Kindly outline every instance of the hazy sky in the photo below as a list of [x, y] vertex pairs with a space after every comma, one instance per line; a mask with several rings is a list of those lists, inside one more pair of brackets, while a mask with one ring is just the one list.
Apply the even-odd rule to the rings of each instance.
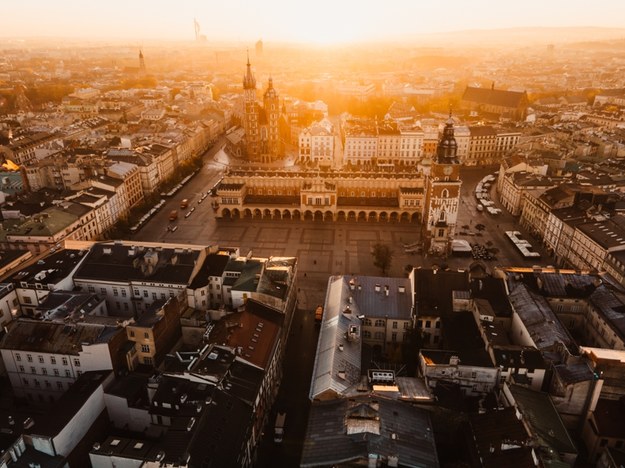
[[329, 43], [353, 41], [395, 39], [403, 35], [471, 29], [492, 29], [522, 26], [586, 26], [625, 27], [625, 1], [621, 0], [446, 0], [218, 0], [109, 0], [105, 1], [65, 0], [16, 0], [3, 2], [0, 20], [0, 37], [54, 36], [59, 37], [90, 37], [96, 39], [132, 39], [140, 41], [158, 39], [190, 40], [194, 37], [193, 18], [197, 18], [203, 34], [210, 40], [243, 41], [257, 40]]

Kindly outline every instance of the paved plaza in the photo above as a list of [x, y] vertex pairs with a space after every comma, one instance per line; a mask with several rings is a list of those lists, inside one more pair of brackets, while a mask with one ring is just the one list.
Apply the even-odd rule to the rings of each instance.
[[[166, 206], [133, 237], [137, 240], [181, 244], [218, 245], [224, 247], [238, 247], [244, 256], [250, 252], [257, 257], [284, 256], [298, 257], [299, 285], [299, 302], [302, 309], [309, 310], [324, 302], [326, 286], [329, 276], [346, 274], [379, 276], [382, 272], [372, 264], [371, 246], [377, 243], [389, 245], [394, 253], [388, 276], [405, 276], [407, 265], [428, 267], [445, 264], [451, 268], [467, 268], [474, 260], [470, 257], [456, 257], [442, 258], [405, 252], [404, 245], [420, 241], [420, 224], [414, 223], [351, 221], [337, 222], [323, 221], [228, 219], [216, 219], [211, 204], [212, 198], [208, 197], [198, 203], [202, 195], [219, 180], [225, 165], [218, 153], [179, 193], [167, 200]], [[496, 217], [476, 211], [476, 201], [472, 194], [476, 184], [488, 170], [463, 170], [462, 196], [456, 237], [499, 248], [496, 259], [486, 262], [489, 267], [500, 265], [530, 266], [537, 261], [524, 260], [504, 236], [504, 230], [518, 229], [517, 220], [504, 212]], [[193, 212], [187, 217], [183, 216], [188, 210], [181, 210], [175, 233], [169, 230], [168, 212], [179, 207], [182, 198], [188, 198]], [[481, 232], [474, 229], [477, 224], [485, 225]]]

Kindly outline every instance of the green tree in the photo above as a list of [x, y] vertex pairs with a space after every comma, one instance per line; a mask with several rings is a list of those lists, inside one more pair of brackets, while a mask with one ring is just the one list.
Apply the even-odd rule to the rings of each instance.
[[385, 244], [376, 243], [373, 247], [372, 250], [373, 261], [374, 265], [382, 270], [382, 273], [384, 276], [390, 267], [392, 261], [393, 253], [389, 246]]

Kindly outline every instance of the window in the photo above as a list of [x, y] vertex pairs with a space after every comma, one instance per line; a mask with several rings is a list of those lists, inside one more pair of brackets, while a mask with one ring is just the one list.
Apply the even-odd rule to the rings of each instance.
[[68, 358], [66, 357], [62, 357], [62, 364], [66, 366], [68, 365]]
[[371, 337], [371, 332], [367, 330], [364, 330], [363, 333], [363, 338], [368, 339], [372, 338]]
[[397, 321], [393, 321], [392, 326], [393, 329], [397, 329], [398, 327], [398, 323]]
[[150, 297], [149, 296], [148, 291], [146, 290], [143, 291], [143, 296], [146, 298]]
[[373, 326], [380, 327], [384, 327], [384, 320], [382, 319], [376, 319], [375, 321], [375, 325]]
[[151, 365], [152, 365], [152, 358], [150, 357], [144, 357], [143, 360], [144, 364]]
[[157, 298], [157, 294], [158, 293], [154, 292], [152, 294], [152, 300], [156, 300]]
[[381, 340], [385, 337], [384, 336], [383, 332], [375, 332], [374, 337], [377, 340]]
[[364, 319], [363, 325], [366, 326], [371, 326], [372, 324], [371, 320], [369, 319]]
[[126, 297], [127, 295], [127, 293], [125, 289], [122, 289], [121, 292], [122, 297]]
[[95, 289], [94, 286], [88, 286], [88, 292], [91, 293], [95, 293]]
[[133, 337], [135, 337], [135, 333], [134, 330], [131, 330], [130, 332], [130, 336]]
[[106, 288], [100, 288], [100, 291], [102, 295], [107, 295], [107, 291]]
[[26, 296], [24, 298], [24, 302], [27, 304], [32, 304], [32, 299], [30, 297]]
[[26, 378], [24, 378], [23, 381], [24, 385], [27, 386], [29, 385], [29, 380]]
[[65, 372], [65, 376], [67, 377], [71, 377], [71, 373], [69, 369], [66, 369]]
[[53, 372], [55, 376], [59, 376], [59, 371], [56, 367], [54, 370], [53, 368]]
[[27, 361], [29, 362], [33, 362], [33, 360], [32, 355], [28, 354], [27, 355]]
[[81, 365], [80, 360], [76, 358], [73, 361], [73, 362], [76, 367], [80, 367]]
[[47, 375], [47, 370], [44, 366], [44, 368], [42, 368], [42, 373], [43, 375]]
[[439, 320], [438, 319], [435, 323], [435, 328], [440, 329], [441, 325], [441, 321]]
[[144, 332], [144, 337], [145, 339], [149, 339], [149, 334], [148, 332]]
[[113, 288], [113, 294], [114, 296], [118, 296], [119, 292], [117, 288]]
[[47, 380], [44, 381], [46, 388], [51, 388], [51, 383]]
[[25, 373], [25, 369], [23, 365], [19, 365], [19, 371], [23, 373], [24, 371]]
[[63, 388], [63, 383], [61, 381], [57, 381], [56, 383], [57, 387], [57, 389], [62, 390]]
[[31, 366], [30, 369], [31, 373], [35, 374], [36, 372], [36, 368], [33, 366]]
[[425, 328], [431, 328], [431, 322], [430, 320], [426, 320], [425, 324]]
[[15, 356], [16, 361], [21, 361], [21, 355], [18, 353], [16, 353]]
[[150, 346], [147, 344], [142, 344], [141, 347], [141, 351], [145, 353], [149, 353], [150, 351]]
[[391, 338], [392, 342], [396, 342], [397, 340], [397, 332], [392, 332]]
[[38, 356], [39, 363], [44, 363], [44, 357], [41, 355]]
[[55, 356], [51, 356], [50, 359], [50, 363], [53, 365], [57, 364], [56, 363], [56, 358]]

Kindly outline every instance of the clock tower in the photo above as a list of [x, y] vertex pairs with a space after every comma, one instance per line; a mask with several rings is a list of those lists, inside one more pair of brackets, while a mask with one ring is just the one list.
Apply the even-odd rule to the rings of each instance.
[[457, 145], [454, 135], [453, 121], [451, 114], [445, 125], [442, 137], [438, 144], [436, 154], [425, 182], [425, 198], [422, 234], [424, 250], [432, 254], [445, 256], [451, 253], [451, 242], [454, 238], [460, 201], [460, 166], [457, 156]]

